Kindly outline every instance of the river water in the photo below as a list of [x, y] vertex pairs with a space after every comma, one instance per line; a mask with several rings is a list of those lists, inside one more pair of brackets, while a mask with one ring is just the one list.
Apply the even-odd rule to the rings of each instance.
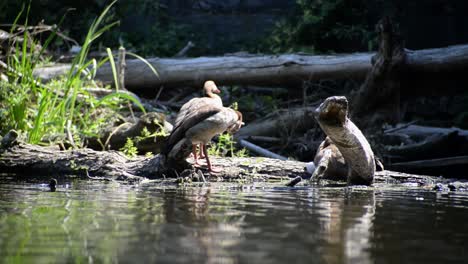
[[312, 187], [282, 187], [281, 183], [273, 184], [258, 183], [254, 184], [214, 183], [202, 186], [180, 186], [156, 184], [144, 184], [137, 186], [82, 180], [59, 182], [57, 192], [49, 192], [47, 186], [40, 181], [28, 182], [13, 180], [7, 176], [0, 176], [0, 263], [459, 263], [468, 262], [468, 193], [446, 193], [427, 190], [385, 186], [381, 188]]

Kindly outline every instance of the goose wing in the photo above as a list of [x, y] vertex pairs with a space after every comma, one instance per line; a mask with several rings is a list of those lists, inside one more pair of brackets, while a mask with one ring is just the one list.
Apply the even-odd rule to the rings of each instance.
[[206, 105], [210, 105], [222, 107], [222, 102], [220, 98], [216, 98], [204, 97], [202, 98], [194, 98], [190, 100], [181, 107], [175, 121], [175, 126], [178, 126], [186, 117], [188, 115], [193, 112], [197, 111], [201, 108], [206, 107]]
[[179, 124], [175, 126], [172, 132], [168, 138], [166, 142], [166, 146], [163, 151], [165, 154], [169, 153], [174, 146], [178, 142], [185, 137], [185, 133], [191, 128], [197, 125], [212, 116], [215, 115], [223, 110], [223, 108], [216, 105], [210, 104], [206, 104], [202, 105], [198, 105], [196, 110], [191, 111], [187, 111], [181, 120], [179, 120]]

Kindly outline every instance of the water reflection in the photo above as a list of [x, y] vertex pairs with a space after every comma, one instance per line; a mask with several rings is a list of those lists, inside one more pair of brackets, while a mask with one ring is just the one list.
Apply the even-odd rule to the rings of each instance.
[[468, 240], [468, 228], [463, 224], [468, 218], [467, 196], [462, 194], [443, 194], [420, 190], [396, 190], [392, 189], [377, 191], [371, 188], [324, 188], [306, 187], [288, 188], [269, 185], [256, 185], [240, 186], [232, 184], [220, 184], [195, 187], [166, 187], [159, 185], [128, 186], [111, 183], [79, 182], [59, 183], [56, 193], [47, 192], [47, 186], [2, 180], [0, 184], [0, 262], [67, 263], [71, 262], [208, 263], [331, 263], [416, 262], [456, 262], [464, 259], [464, 245]]
[[325, 230], [325, 239], [328, 241], [326, 249], [327, 254], [325, 254], [326, 262], [333, 263], [341, 263], [345, 262], [358, 263], [372, 263], [368, 249], [370, 245], [369, 243], [371, 234], [370, 229], [372, 228], [375, 211], [375, 197], [374, 190], [370, 189], [350, 189], [346, 188], [342, 195], [342, 199], [337, 199], [329, 194], [324, 195], [322, 199], [327, 201], [327, 209], [325, 213], [328, 217], [324, 218], [322, 223]]

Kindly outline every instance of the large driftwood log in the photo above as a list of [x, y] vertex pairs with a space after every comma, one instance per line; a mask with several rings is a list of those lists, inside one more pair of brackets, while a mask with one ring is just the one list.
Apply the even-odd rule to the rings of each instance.
[[[131, 160], [114, 151], [96, 151], [89, 149], [69, 150], [63, 151], [53, 147], [44, 147], [17, 142], [12, 139], [13, 143], [3, 144], [0, 150], [0, 172], [5, 173], [15, 173], [25, 175], [50, 175], [55, 177], [76, 176], [97, 180], [105, 179], [138, 182], [151, 178], [164, 178], [163, 171], [170, 171], [161, 167], [162, 161], [159, 156], [148, 158], [141, 157]], [[256, 181], [282, 180], [287, 181], [298, 176], [308, 177], [304, 171], [305, 163], [290, 160], [282, 161], [275, 159], [253, 157], [251, 158], [213, 158], [213, 164], [224, 169], [221, 173], [214, 175], [206, 175], [214, 178], [208, 180], [231, 179], [240, 179]], [[389, 171], [376, 172], [374, 181], [375, 185], [384, 184], [404, 184], [409, 183], [428, 188], [433, 188], [437, 185], [443, 184], [450, 187], [450, 181], [442, 178], [419, 175], [414, 175]], [[461, 188], [466, 188], [467, 184], [460, 184]]]
[[[322, 162], [325, 170], [331, 170], [331, 164], [340, 164], [336, 161], [341, 155], [348, 167], [347, 176], [347, 180], [349, 184], [361, 184], [368, 185], [372, 184], [376, 169], [374, 154], [369, 143], [358, 127], [348, 118], [348, 102], [346, 98], [342, 96], [334, 96], [328, 98], [319, 106], [315, 112], [315, 117], [320, 126], [327, 136], [326, 141], [320, 145], [318, 156], [322, 147], [325, 152], [338, 152], [342, 155], [336, 153], [326, 154], [325, 153], [317, 165], [319, 171]], [[329, 145], [333, 144], [337, 147], [333, 149], [326, 146], [327, 141]], [[330, 162], [323, 162], [322, 159], [330, 159]], [[338, 171], [343, 169], [333, 168]]]
[[[345, 78], [364, 79], [367, 73], [371, 68], [371, 58], [375, 53], [352, 53], [354, 54], [324, 55], [290, 54], [278, 55], [228, 55], [223, 57], [175, 58], [171, 59], [163, 58], [152, 58], [147, 60], [158, 70], [159, 77], [154, 74], [145, 63], [139, 60], [127, 60], [127, 67], [125, 84], [128, 89], [150, 89], [150, 93], [161, 86], [168, 87], [174, 87], [183, 85], [200, 87], [205, 80], [211, 79], [220, 85], [239, 84], [245, 84], [269, 86], [280, 85], [296, 85], [306, 81], [324, 79], [341, 79]], [[430, 73], [438, 73], [464, 69], [468, 64], [468, 45], [459, 45], [442, 48], [413, 51], [406, 51], [406, 61], [407, 69], [413, 72]], [[57, 66], [39, 68], [35, 69], [35, 75], [45, 81], [64, 73], [71, 66], [67, 65], [55, 65]], [[112, 68], [106, 64], [97, 71], [97, 78], [107, 83], [113, 83]]]
[[[145, 178], [160, 178], [177, 175], [169, 168], [164, 168], [164, 161], [159, 155], [152, 158], [139, 157], [134, 159], [130, 159], [115, 151], [95, 151], [91, 149], [61, 150], [57, 147], [44, 147], [17, 142], [0, 150], [0, 171], [7, 173], [59, 175], [73, 175], [85, 177], [101, 177], [120, 180], [141, 180]], [[285, 177], [305, 176], [304, 168], [305, 163], [293, 161], [281, 161], [281, 163], [276, 159], [262, 158], [212, 158], [215, 166], [223, 168], [222, 172], [213, 176], [225, 178], [241, 178], [245, 177], [263, 179]]]

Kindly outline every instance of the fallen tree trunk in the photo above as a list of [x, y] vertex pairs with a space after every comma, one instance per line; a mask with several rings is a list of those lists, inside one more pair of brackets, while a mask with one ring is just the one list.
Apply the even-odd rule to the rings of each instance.
[[387, 165], [392, 170], [414, 173], [423, 173], [437, 176], [439, 175], [446, 176], [450, 176], [456, 178], [467, 178], [466, 173], [468, 166], [468, 156], [453, 156], [455, 157], [450, 157], [435, 159], [420, 160], [405, 162], [401, 162]]
[[[130, 159], [115, 151], [95, 151], [91, 149], [61, 150], [57, 147], [44, 147], [23, 143], [16, 143], [4, 149], [0, 149], [0, 171], [6, 173], [61, 175], [74, 175], [84, 177], [101, 177], [119, 180], [141, 180], [145, 178], [162, 178], [166, 176], [180, 175], [176, 173], [171, 175], [171, 168], [165, 168], [163, 159], [159, 155], [152, 158], [140, 156], [134, 159]], [[277, 159], [261, 158], [214, 158], [213, 163], [217, 166], [223, 168], [222, 172], [214, 176], [225, 178], [265, 178], [305, 176], [304, 168], [305, 163], [293, 161], [281, 161], [281, 164]]]
[[387, 146], [383, 154], [393, 162], [398, 162], [439, 158], [468, 155], [468, 131], [453, 127], [449, 128], [430, 127], [415, 125], [399, 127], [387, 130], [389, 132], [384, 132], [384, 140], [394, 138], [406, 139], [407, 143], [405, 145], [401, 145], [393, 146]]
[[[342, 79], [346, 78], [363, 79], [371, 68], [371, 58], [374, 53], [352, 53], [354, 54], [324, 55], [290, 54], [278, 55], [229, 55], [221, 57], [179, 58], [152, 58], [147, 61], [158, 70], [159, 76], [155, 75], [149, 67], [141, 60], [127, 60], [127, 67], [125, 81], [125, 86], [130, 89], [156, 89], [162, 86], [166, 87], [189, 86], [201, 86], [205, 80], [212, 79], [219, 85], [242, 84], [247, 84], [263, 86], [286, 85], [299, 85], [306, 81], [310, 81], [322, 79]], [[435, 73], [464, 69], [468, 64], [468, 45], [458, 45], [442, 48], [411, 51], [406, 50], [406, 69], [412, 72]], [[71, 66], [67, 65], [55, 65], [57, 66], [39, 68], [35, 69], [35, 75], [45, 81], [49, 80], [65, 72]], [[113, 83], [112, 69], [109, 64], [106, 64], [97, 71], [96, 77], [106, 83]]]
[[[89, 149], [83, 149], [62, 151], [54, 147], [44, 147], [12, 141], [9, 146], [4, 144], [0, 152], [0, 172], [5, 173], [15, 173], [25, 175], [35, 175], [46, 174], [54, 177], [79, 176], [88, 179], [102, 179], [119, 180], [133, 182], [140, 182], [149, 178], [164, 178], [163, 171], [169, 171], [161, 166], [163, 160], [158, 156], [151, 158], [140, 157], [131, 160], [114, 151], [96, 151]], [[223, 169], [221, 173], [213, 175], [215, 180], [222, 178], [229, 180], [239, 178], [254, 181], [281, 180], [287, 181], [298, 176], [305, 178], [310, 176], [303, 170], [306, 163], [288, 160], [282, 161], [275, 159], [254, 157], [250, 158], [213, 158], [213, 164]], [[384, 184], [399, 184], [414, 183], [427, 188], [435, 188], [437, 184], [450, 185], [452, 181], [446, 179], [428, 176], [408, 174], [390, 171], [381, 171], [376, 173], [374, 181], [375, 185]], [[468, 184], [464, 183], [460, 188], [466, 188]]]
[[[433, 127], [416, 125], [409, 125], [395, 131], [390, 132], [385, 134], [403, 134], [416, 138], [423, 138], [436, 134], [440, 134], [447, 135], [453, 132], [457, 132], [458, 135], [464, 137], [468, 138], [468, 130], [464, 130], [459, 128], [454, 127], [448, 128]], [[397, 127], [395, 129], [399, 127], [397, 125]]]
[[447, 128], [429, 127], [414, 125], [411, 125], [400, 128], [388, 129], [389, 132], [384, 134], [384, 138], [405, 138], [409, 142], [405, 145], [387, 146], [382, 154], [389, 168], [394, 170], [415, 173], [424, 173], [422, 174], [462, 177], [463, 173], [468, 167], [467, 157], [468, 153], [468, 131], [457, 128]]
[[406, 162], [396, 163], [390, 165], [390, 167], [394, 168], [395, 169], [420, 169], [433, 168], [437, 168], [456, 165], [464, 165], [468, 166], [468, 156], [457, 156], [455, 157], [451, 157], [436, 159], [422, 160]]
[[454, 156], [463, 155], [468, 155], [468, 137], [459, 136], [455, 130], [446, 134], [434, 134], [427, 137], [423, 140], [415, 143], [405, 145], [393, 146], [389, 146], [385, 148], [385, 156], [389, 156], [392, 161], [406, 161], [426, 159], [430, 159]]

